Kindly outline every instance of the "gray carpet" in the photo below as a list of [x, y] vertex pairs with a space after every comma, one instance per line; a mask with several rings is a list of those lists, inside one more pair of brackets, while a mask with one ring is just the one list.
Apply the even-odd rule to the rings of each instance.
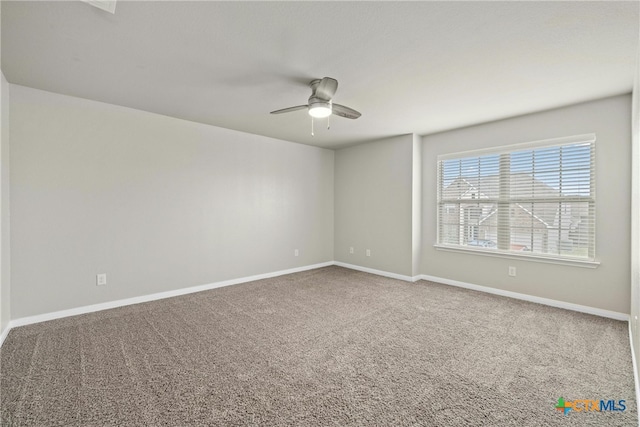
[[[12, 329], [1, 350], [0, 380], [2, 420], [4, 426], [99, 426], [114, 425], [183, 426], [187, 425], [334, 426], [638, 426], [637, 413], [626, 323], [422, 281], [413, 284], [336, 267], [330, 267], [153, 302]], [[553, 408], [558, 399], [625, 399], [628, 410], [622, 412], [570, 412], [566, 415]]]

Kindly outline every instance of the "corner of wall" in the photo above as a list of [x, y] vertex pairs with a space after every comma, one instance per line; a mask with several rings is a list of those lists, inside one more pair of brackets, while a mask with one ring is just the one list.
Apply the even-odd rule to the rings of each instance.
[[0, 70], [0, 345], [8, 332], [9, 324], [11, 318], [10, 295], [10, 271], [9, 220], [9, 96], [10, 86], [3, 73]]
[[[632, 160], [631, 207], [631, 294], [630, 319], [629, 320], [631, 349], [635, 361], [640, 360], [640, 323], [638, 319], [640, 315], [640, 35], [634, 83], [632, 95], [632, 150], [631, 154]], [[640, 373], [639, 367], [635, 365], [636, 393], [640, 396], [638, 380]]]
[[415, 277], [420, 274], [421, 250], [422, 246], [422, 229], [421, 225], [422, 221], [422, 144], [420, 136], [413, 134], [412, 149], [412, 220], [411, 224], [412, 234], [412, 276]]

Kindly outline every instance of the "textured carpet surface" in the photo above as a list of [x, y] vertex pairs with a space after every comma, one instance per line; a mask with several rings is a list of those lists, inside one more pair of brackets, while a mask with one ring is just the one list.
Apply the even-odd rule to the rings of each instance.
[[[336, 267], [325, 268], [193, 294], [12, 329], [0, 351], [0, 397], [2, 426], [210, 425], [381, 426], [638, 426], [627, 324], [621, 322], [422, 281], [413, 284]], [[562, 413], [554, 408], [559, 399], [626, 400], [626, 411]]]

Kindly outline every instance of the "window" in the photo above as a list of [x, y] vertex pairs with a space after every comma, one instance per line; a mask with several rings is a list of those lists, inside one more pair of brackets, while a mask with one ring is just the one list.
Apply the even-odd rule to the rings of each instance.
[[595, 261], [595, 135], [591, 134], [515, 145], [493, 149], [438, 156], [438, 246], [471, 249], [501, 253], [590, 261]]

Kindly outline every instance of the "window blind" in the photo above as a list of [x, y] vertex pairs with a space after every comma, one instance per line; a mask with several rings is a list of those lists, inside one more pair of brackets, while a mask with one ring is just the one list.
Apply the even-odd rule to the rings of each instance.
[[438, 157], [438, 244], [472, 249], [588, 260], [595, 260], [595, 135], [589, 134], [509, 146], [498, 149], [451, 154]]

